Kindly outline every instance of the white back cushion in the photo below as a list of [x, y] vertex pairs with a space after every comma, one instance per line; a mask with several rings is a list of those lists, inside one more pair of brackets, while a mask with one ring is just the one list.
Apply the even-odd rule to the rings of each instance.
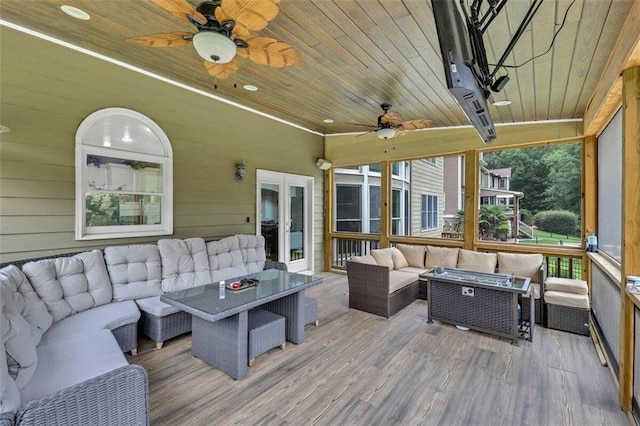
[[243, 276], [248, 274], [248, 272], [241, 252], [238, 238], [234, 236], [224, 238], [220, 240], [207, 243], [207, 250], [209, 265], [211, 276], [213, 282]]
[[4, 288], [13, 295], [14, 302], [18, 312], [27, 322], [30, 326], [31, 335], [36, 345], [39, 343], [44, 332], [52, 325], [53, 319], [44, 303], [38, 297], [24, 273], [19, 268], [14, 265], [10, 265], [0, 270], [0, 288]]
[[[6, 356], [5, 350], [2, 338], [0, 338], [0, 413], [11, 412], [16, 412], [21, 405], [21, 400], [19, 391], [15, 382], [8, 372]], [[6, 320], [0, 312], [0, 337], [2, 333], [3, 324]]]
[[40, 298], [45, 304], [54, 321], [58, 321], [69, 315], [111, 302], [112, 298], [112, 287], [101, 250], [93, 250], [93, 251], [81, 253], [74, 256], [42, 260], [25, 264], [22, 269], [29, 279], [34, 289]]
[[37, 361], [36, 346], [30, 332], [30, 327], [26, 320], [19, 315], [14, 300], [14, 296], [8, 288], [0, 288], [0, 339], [2, 340], [5, 353], [5, 364], [9, 376], [14, 380], [18, 388], [21, 389], [27, 384], [35, 372], [37, 367]]
[[107, 268], [113, 287], [113, 300], [117, 301], [132, 300], [159, 295], [163, 294], [161, 285], [162, 273], [160, 254], [157, 245], [143, 245], [115, 246], [105, 248], [104, 252]]
[[158, 241], [158, 247], [162, 261], [162, 291], [167, 292], [174, 291], [204, 285], [212, 282], [209, 269], [208, 260], [205, 243], [202, 238], [192, 238], [188, 239], [163, 239]]
[[248, 273], [254, 273], [264, 270], [266, 258], [265, 245], [265, 238], [261, 235], [245, 235], [240, 234], [236, 235], [245, 265]]

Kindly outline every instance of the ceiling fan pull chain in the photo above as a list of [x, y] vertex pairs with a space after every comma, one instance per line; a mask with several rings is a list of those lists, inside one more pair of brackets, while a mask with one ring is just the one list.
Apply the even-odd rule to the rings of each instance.
[[217, 76], [214, 76], [214, 90], [217, 90]]

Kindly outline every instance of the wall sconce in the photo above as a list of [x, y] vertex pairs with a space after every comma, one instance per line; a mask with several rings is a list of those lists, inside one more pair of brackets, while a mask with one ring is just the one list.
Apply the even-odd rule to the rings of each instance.
[[244, 178], [246, 171], [246, 167], [242, 160], [240, 162], [236, 164], [236, 167], [235, 180], [239, 182], [242, 182]]

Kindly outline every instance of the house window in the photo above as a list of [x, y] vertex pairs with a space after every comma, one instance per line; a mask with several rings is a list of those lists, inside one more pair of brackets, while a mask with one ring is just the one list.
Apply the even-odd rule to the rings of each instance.
[[438, 196], [432, 195], [422, 194], [421, 199], [421, 229], [433, 229], [438, 227]]
[[437, 165], [437, 157], [432, 157], [434, 158], [428, 158], [422, 160], [433, 165]]
[[146, 116], [131, 110], [120, 108], [109, 108], [93, 112], [82, 122], [76, 133], [76, 240], [135, 237], [142, 236], [169, 235], [173, 233], [172, 188], [172, 151], [170, 142], [161, 128]]
[[381, 199], [380, 186], [369, 185], [369, 196], [370, 200], [369, 205], [369, 233], [380, 233], [381, 209]]
[[357, 232], [362, 232], [361, 190], [361, 185], [336, 185], [336, 231]]

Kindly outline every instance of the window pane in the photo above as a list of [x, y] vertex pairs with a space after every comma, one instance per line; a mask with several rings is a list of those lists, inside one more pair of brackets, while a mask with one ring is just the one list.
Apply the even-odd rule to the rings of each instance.
[[380, 186], [369, 186], [369, 208], [370, 226], [369, 233], [380, 233], [381, 202], [380, 193]]
[[560, 144], [486, 152], [481, 154], [482, 167], [480, 167], [480, 190], [479, 233], [481, 239], [527, 244], [548, 244], [580, 247], [582, 245], [581, 228], [581, 210], [582, 142]]
[[337, 185], [336, 188], [336, 231], [361, 232], [361, 186]]
[[161, 223], [161, 197], [152, 195], [142, 195], [104, 192], [100, 193], [87, 193], [85, 198], [86, 206], [86, 223], [88, 227], [103, 226], [144, 225], [153, 225]]
[[372, 164], [370, 165], [369, 166], [369, 172], [372, 172], [381, 173], [381, 165], [379, 164]]

